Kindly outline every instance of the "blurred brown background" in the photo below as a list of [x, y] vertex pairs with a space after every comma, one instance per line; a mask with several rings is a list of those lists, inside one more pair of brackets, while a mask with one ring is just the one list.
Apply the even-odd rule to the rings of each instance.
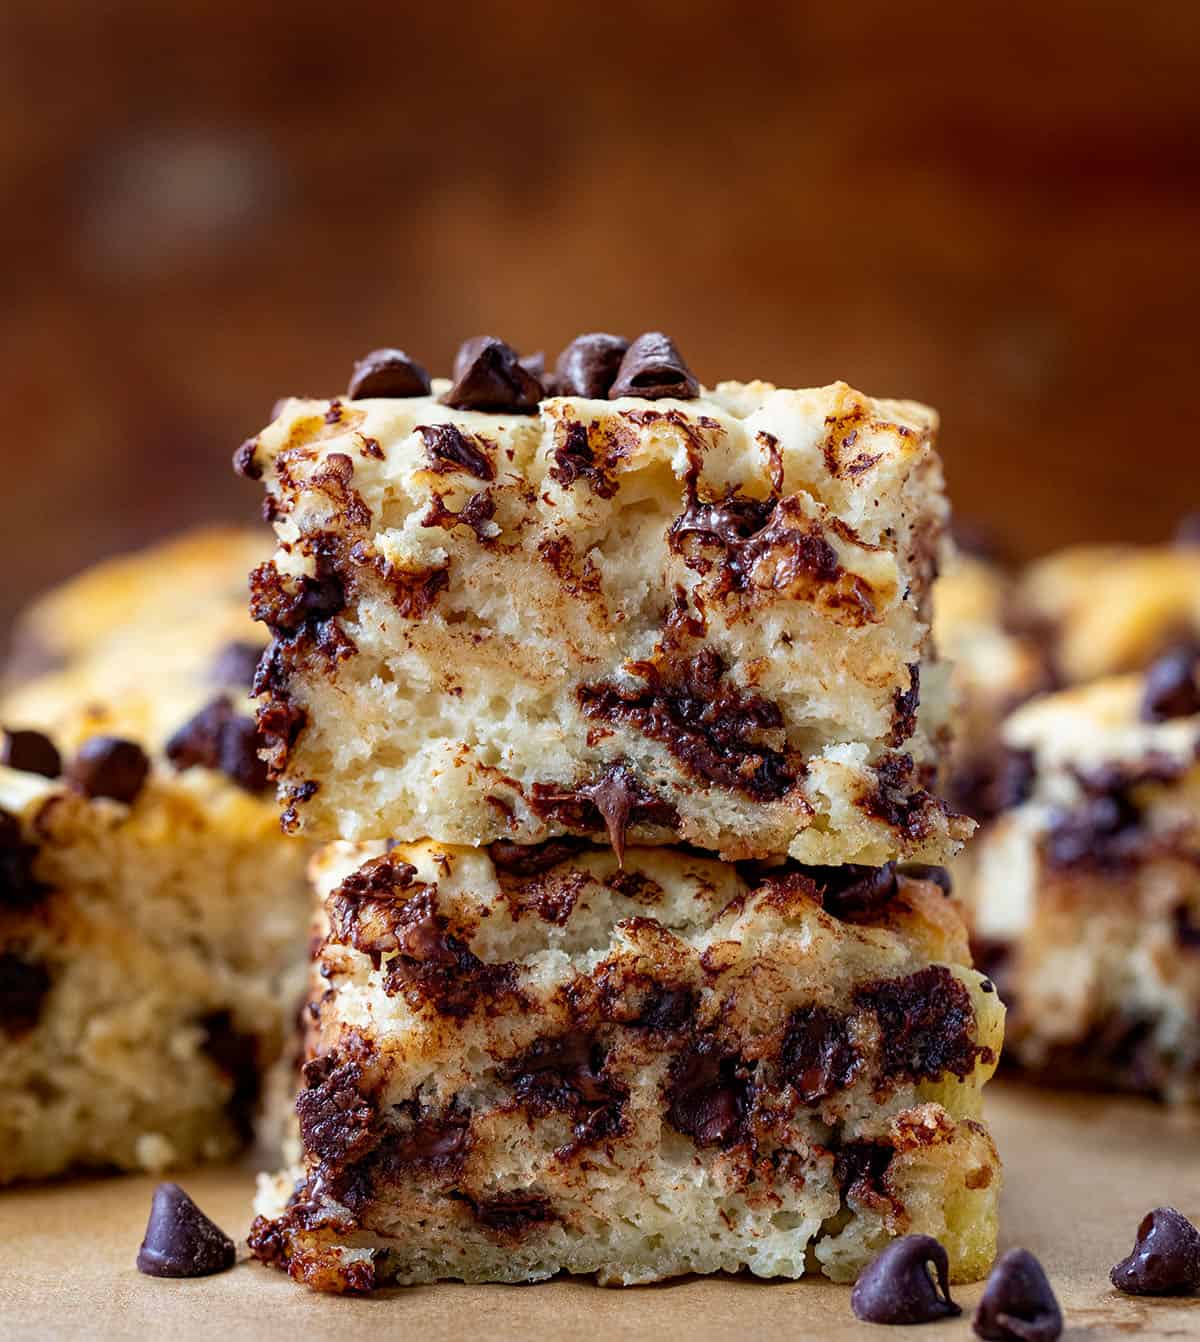
[[99, 555], [198, 519], [256, 515], [257, 492], [228, 471], [232, 447], [263, 423], [277, 394], [338, 392], [356, 355], [396, 342], [443, 371], [460, 338], [485, 331], [551, 354], [580, 329], [671, 331], [702, 378], [758, 375], [802, 385], [844, 377], [873, 392], [915, 395], [943, 409], [945, 453], [959, 510], [998, 525], [1021, 554], [1086, 537], [1157, 538], [1200, 496], [1196, 331], [1200, 302], [1200, 4], [958, 5], [507, 4], [309, 6], [252, 0], [8, 0], [0, 12], [0, 137], [4, 540], [0, 624], [29, 593]]

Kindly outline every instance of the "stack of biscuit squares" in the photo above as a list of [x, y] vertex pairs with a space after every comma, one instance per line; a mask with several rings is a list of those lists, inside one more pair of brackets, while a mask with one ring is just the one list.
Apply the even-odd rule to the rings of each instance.
[[1200, 1103], [1200, 520], [1192, 519], [1170, 544], [1073, 547], [1013, 572], [977, 554], [960, 557], [939, 582], [939, 642], [956, 663], [966, 730], [957, 747], [952, 794], [984, 826], [981, 835], [955, 864], [955, 882], [964, 902], [977, 955], [996, 981], [1010, 1011], [1005, 1059], [1043, 1082], [1130, 1091], [1177, 1103]]
[[291, 1164], [261, 1180], [251, 1250], [315, 1289], [350, 1292], [431, 1280], [530, 1281], [569, 1271], [619, 1285], [716, 1270], [851, 1280], [893, 1236], [928, 1232], [945, 1244], [956, 1281], [982, 1276], [994, 1255], [1000, 1166], [979, 1103], [1000, 1051], [1004, 1012], [992, 984], [975, 970], [943, 867], [972, 829], [935, 794], [949, 715], [948, 678], [930, 639], [931, 593], [946, 516], [934, 413], [916, 403], [874, 400], [839, 384], [804, 392], [736, 381], [702, 389], [668, 338], [654, 332], [633, 342], [595, 334], [573, 341], [550, 373], [493, 337], [466, 342], [450, 379], [433, 380], [402, 351], [377, 351], [359, 364], [344, 399], [290, 401], [234, 457], [241, 473], [262, 482], [278, 548], [252, 575], [252, 606], [273, 640], [257, 674], [258, 722], [289, 832], [321, 847], [311, 864], [317, 918]]
[[294, 1018], [301, 1004], [310, 913], [305, 877], [306, 847], [280, 834], [248, 693], [263, 639], [245, 610], [246, 570], [263, 552], [258, 534], [214, 528], [100, 566], [35, 603], [20, 622], [0, 707], [0, 1064], [6, 1083], [0, 1115], [0, 1184], [86, 1169], [154, 1170], [232, 1156], [252, 1133], [262, 1087], [293, 1048]]

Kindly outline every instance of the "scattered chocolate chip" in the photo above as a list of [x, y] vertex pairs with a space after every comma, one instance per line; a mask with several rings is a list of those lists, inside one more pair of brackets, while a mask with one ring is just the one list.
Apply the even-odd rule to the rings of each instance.
[[213, 663], [210, 675], [212, 681], [223, 686], [242, 688], [249, 690], [253, 684], [258, 664], [265, 649], [259, 644], [241, 641], [232, 641], [219, 651]]
[[1156, 660], [1146, 671], [1140, 710], [1141, 720], [1148, 722], [1158, 722], [1200, 714], [1200, 646], [1184, 645], [1171, 649]]
[[221, 696], [209, 703], [179, 729], [167, 742], [164, 754], [177, 770], [201, 767], [220, 771], [245, 790], [254, 793], [263, 791], [268, 786], [268, 769], [258, 753], [261, 741], [255, 721], [247, 716], [237, 714], [228, 698]]
[[1175, 545], [1183, 547], [1194, 546], [1200, 546], [1200, 510], [1184, 516], [1180, 521], [1174, 534]]
[[13, 952], [0, 953], [0, 1031], [13, 1033], [31, 1028], [38, 1022], [43, 1001], [51, 986], [49, 973], [42, 964], [30, 961]]
[[951, 1300], [949, 1293], [949, 1269], [947, 1252], [937, 1240], [928, 1235], [908, 1235], [889, 1244], [860, 1274], [851, 1292], [851, 1307], [858, 1320], [872, 1323], [905, 1325], [926, 1323], [961, 1314], [961, 1308]]
[[150, 771], [150, 762], [144, 750], [134, 742], [111, 736], [96, 736], [83, 743], [67, 771], [67, 780], [78, 790], [90, 798], [104, 797], [131, 804], [141, 791]]
[[1174, 1208], [1163, 1206], [1153, 1210], [1144, 1217], [1137, 1230], [1135, 1245], [1130, 1254], [1111, 1268], [1110, 1280], [1121, 1292], [1138, 1295], [1164, 1295], [1186, 1293], [1200, 1290], [1200, 1233], [1195, 1225]]
[[1004, 1253], [992, 1269], [972, 1321], [973, 1329], [977, 1336], [997, 1342], [1054, 1342], [1062, 1332], [1063, 1322], [1059, 1305], [1040, 1262], [1027, 1250], [1015, 1248]]
[[235, 473], [247, 479], [258, 480], [262, 478], [262, 467], [256, 460], [256, 454], [258, 443], [257, 438], [249, 438], [241, 443], [233, 455], [232, 462]]
[[653, 400], [662, 398], [691, 399], [698, 395], [700, 386], [671, 340], [661, 332], [650, 332], [639, 336], [624, 354], [615, 379], [608, 393], [609, 398], [634, 397]]
[[138, 1270], [148, 1276], [167, 1278], [187, 1278], [211, 1275], [232, 1268], [236, 1256], [234, 1242], [201, 1211], [183, 1189], [174, 1183], [163, 1182], [155, 1190], [145, 1236], [138, 1253], [136, 1263]]
[[61, 757], [53, 742], [41, 732], [30, 730], [6, 730], [0, 735], [0, 764], [16, 770], [40, 775], [51, 779], [60, 777], [62, 770]]
[[375, 350], [356, 362], [346, 393], [348, 398], [354, 400], [377, 397], [406, 398], [425, 396], [431, 392], [430, 376], [423, 367], [404, 352], [397, 349], [384, 348]]
[[896, 868], [899, 874], [913, 880], [930, 882], [938, 886], [947, 896], [953, 893], [953, 884], [950, 872], [944, 866], [921, 863], [905, 863]]
[[467, 342], [461, 347], [455, 362], [455, 382], [442, 398], [443, 403], [456, 409], [524, 414], [534, 414], [543, 395], [543, 388], [539, 380], [521, 364], [518, 354], [513, 348], [497, 338], [485, 336]]
[[556, 394], [598, 399], [607, 397], [620, 369], [622, 360], [629, 348], [629, 342], [621, 337], [603, 333], [589, 333], [577, 337], [561, 353], [557, 362], [554, 377], [554, 389]]

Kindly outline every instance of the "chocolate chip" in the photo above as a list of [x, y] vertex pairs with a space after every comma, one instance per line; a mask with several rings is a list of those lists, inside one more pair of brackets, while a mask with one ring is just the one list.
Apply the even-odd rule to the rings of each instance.
[[607, 397], [630, 345], [624, 338], [604, 333], [589, 333], [577, 337], [560, 353], [556, 366], [553, 385], [556, 394], [598, 399]]
[[376, 397], [403, 398], [426, 396], [431, 390], [429, 375], [422, 366], [401, 350], [385, 348], [375, 350], [356, 362], [346, 393], [348, 398], [354, 400]]
[[268, 767], [259, 757], [258, 750], [262, 743], [254, 719], [236, 713], [227, 697], [221, 696], [209, 703], [179, 729], [167, 742], [164, 753], [177, 770], [199, 767], [220, 771], [245, 790], [254, 793], [263, 791], [268, 785]]
[[1148, 722], [1158, 722], [1200, 714], [1200, 648], [1194, 645], [1184, 645], [1171, 649], [1156, 660], [1146, 671], [1140, 709], [1141, 720]]
[[[851, 1308], [858, 1319], [868, 1322], [900, 1325], [919, 1324], [959, 1315], [962, 1309], [950, 1299], [948, 1255], [942, 1245], [929, 1235], [908, 1235], [889, 1244], [860, 1274], [851, 1292]], [[936, 1273], [936, 1282], [931, 1267]]]
[[526, 877], [539, 874], [559, 864], [575, 854], [581, 846], [580, 840], [567, 837], [549, 840], [538, 845], [525, 845], [502, 839], [492, 842], [488, 851], [494, 866], [500, 871], [519, 877]]
[[16, 770], [36, 774], [52, 779], [61, 776], [62, 764], [59, 752], [51, 740], [40, 732], [32, 730], [9, 730], [5, 729], [0, 740], [0, 764]]
[[234, 1242], [201, 1211], [183, 1189], [174, 1183], [161, 1183], [155, 1190], [145, 1236], [138, 1253], [136, 1263], [138, 1270], [145, 1275], [166, 1278], [187, 1278], [211, 1275], [232, 1268], [236, 1258]]
[[243, 641], [232, 641], [219, 651], [212, 665], [210, 676], [212, 681], [223, 686], [242, 688], [248, 690], [252, 687], [258, 664], [265, 649], [261, 645]]
[[111, 736], [96, 736], [83, 743], [67, 772], [68, 781], [88, 798], [103, 797], [131, 804], [140, 792], [149, 774], [150, 762], [144, 750], [134, 742]]
[[668, 1122], [677, 1130], [691, 1137], [698, 1146], [727, 1145], [738, 1135], [749, 1101], [749, 1084], [744, 1068], [736, 1057], [719, 1058], [712, 1054], [695, 1052], [679, 1055], [672, 1064], [666, 1093]]
[[953, 884], [950, 872], [944, 866], [921, 863], [906, 863], [896, 868], [899, 874], [913, 880], [929, 882], [936, 885], [948, 896], [953, 893]]
[[804, 872], [822, 888], [822, 902], [824, 910], [843, 921], [874, 918], [897, 892], [896, 863], [890, 862], [879, 868], [853, 864], [831, 867], [804, 867]]
[[1121, 1292], [1138, 1295], [1164, 1295], [1184, 1293], [1200, 1290], [1200, 1233], [1195, 1225], [1174, 1208], [1165, 1206], [1154, 1209], [1144, 1217], [1138, 1228], [1133, 1251], [1111, 1269], [1110, 1280]]
[[977, 1336], [997, 1342], [1054, 1342], [1062, 1333], [1063, 1321], [1058, 1303], [1040, 1262], [1027, 1250], [1015, 1248], [1006, 1252], [993, 1267], [974, 1315], [972, 1325]]
[[623, 865], [627, 828], [634, 808], [646, 795], [630, 771], [619, 765], [610, 769], [596, 782], [579, 788], [579, 794], [591, 800], [604, 820], [611, 845], [617, 858], [618, 865]]
[[516, 351], [510, 346], [495, 337], [484, 336], [468, 341], [461, 347], [455, 362], [455, 382], [441, 400], [454, 409], [525, 414], [534, 414], [543, 395], [543, 388], [539, 380], [523, 366]]
[[258, 480], [262, 478], [262, 468], [255, 458], [258, 445], [257, 438], [249, 438], [241, 443], [233, 455], [232, 462], [235, 473], [247, 479]]
[[0, 1030], [13, 1033], [31, 1028], [38, 1022], [43, 1001], [50, 988], [50, 975], [42, 964], [32, 962], [13, 952], [0, 953]]
[[693, 399], [699, 394], [699, 384], [670, 339], [661, 332], [650, 332], [639, 336], [626, 351], [608, 393], [610, 400], [622, 397]]
[[1181, 547], [1200, 546], [1200, 510], [1184, 516], [1180, 521], [1174, 534], [1174, 541], [1176, 545]]

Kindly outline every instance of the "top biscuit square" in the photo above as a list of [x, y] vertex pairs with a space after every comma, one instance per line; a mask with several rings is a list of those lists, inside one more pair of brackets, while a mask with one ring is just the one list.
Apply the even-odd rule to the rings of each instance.
[[913, 402], [872, 400], [841, 383], [807, 391], [727, 382], [687, 400], [548, 396], [523, 414], [450, 408], [438, 380], [427, 395], [284, 403], [273, 423], [238, 452], [241, 470], [264, 483], [279, 550], [252, 575], [253, 609], [275, 638], [258, 678], [260, 721], [279, 781], [286, 825], [323, 838], [535, 843], [566, 834], [644, 843], [683, 842], [735, 859], [791, 856], [805, 863], [942, 861], [971, 830], [931, 794], [946, 706], [930, 635], [930, 590], [946, 514], [934, 412]]

